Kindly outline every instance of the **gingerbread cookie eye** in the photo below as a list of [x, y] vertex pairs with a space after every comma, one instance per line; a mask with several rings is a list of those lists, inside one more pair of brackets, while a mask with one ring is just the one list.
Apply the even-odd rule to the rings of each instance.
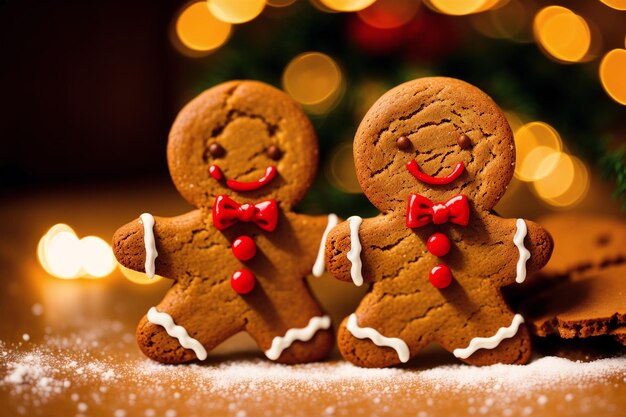
[[471, 140], [467, 134], [463, 133], [457, 137], [457, 142], [461, 148], [462, 149], [466, 149], [472, 146], [471, 141]]
[[209, 146], [208, 151], [209, 155], [214, 158], [220, 158], [224, 156], [225, 156], [226, 152], [224, 148], [220, 145], [217, 143], [213, 143]]
[[408, 150], [411, 146], [411, 141], [405, 136], [400, 136], [396, 141], [396, 146], [401, 150]]
[[267, 148], [266, 152], [269, 158], [276, 161], [280, 159], [282, 156], [282, 151], [276, 145], [272, 145]]

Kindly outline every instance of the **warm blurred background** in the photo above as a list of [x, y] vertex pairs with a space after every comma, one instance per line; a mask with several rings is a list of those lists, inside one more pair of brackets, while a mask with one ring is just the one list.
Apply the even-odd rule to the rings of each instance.
[[[600, 205], [596, 198], [584, 199], [598, 186], [623, 193], [626, 189], [626, 171], [620, 147], [626, 142], [626, 2], [622, 0], [591, 0], [551, 2], [532, 0], [267, 0], [227, 1], [194, 2], [162, 1], [50, 2], [6, 0], [0, 2], [1, 75], [2, 87], [0, 177], [4, 196], [15, 188], [120, 182], [134, 179], [167, 178], [165, 148], [169, 126], [181, 106], [204, 89], [226, 80], [244, 78], [261, 80], [283, 88], [309, 112], [318, 132], [322, 153], [319, 181], [302, 208], [318, 212], [337, 211], [346, 215], [370, 206], [360, 193], [352, 168], [350, 141], [366, 109], [386, 90], [406, 80], [430, 74], [459, 77], [487, 91], [505, 109], [518, 136], [518, 162], [515, 181], [501, 211], [521, 202], [534, 216], [547, 209]], [[605, 205], [620, 206], [607, 200]]]
[[[134, 326], [152, 305], [158, 303], [172, 282], [121, 269], [114, 260], [109, 242], [115, 230], [145, 212], [169, 217], [191, 210], [170, 182], [165, 154], [169, 128], [180, 108], [203, 90], [228, 79], [258, 79], [283, 89], [306, 110], [318, 134], [322, 158], [314, 187], [298, 209], [309, 213], [370, 216], [376, 212], [359, 190], [352, 157], [352, 138], [363, 115], [379, 96], [399, 83], [430, 74], [461, 78], [489, 93], [504, 110], [515, 133], [517, 156], [515, 176], [497, 211], [507, 217], [537, 218], [579, 212], [623, 218], [626, 194], [626, 0], [0, 0], [0, 410], [2, 415], [146, 416], [264, 415], [281, 399], [276, 415], [364, 415], [340, 409], [324, 378], [312, 389], [290, 391], [285, 386], [259, 383], [267, 388], [263, 397], [251, 385], [240, 385], [249, 368], [227, 375], [204, 377], [204, 385], [197, 382], [212, 363], [220, 363], [220, 354], [261, 355], [252, 340], [243, 334], [228, 340], [211, 354], [208, 367], [159, 367], [146, 360], [135, 344]], [[531, 378], [516, 375], [509, 367], [495, 374], [508, 391], [490, 383], [468, 392], [462, 383], [476, 379], [474, 373], [448, 374], [442, 391], [439, 384], [421, 394], [404, 389], [418, 389], [422, 373], [409, 385], [394, 376], [375, 387], [365, 378], [363, 388], [341, 380], [336, 385], [358, 412], [362, 400], [379, 415], [413, 407], [412, 416], [469, 403], [469, 414], [529, 415], [623, 415], [624, 383], [618, 365], [613, 380], [600, 373], [599, 383], [590, 386], [581, 384], [596, 365], [566, 374], [563, 361], [537, 362]], [[354, 311], [365, 289], [324, 276], [308, 280], [335, 323]], [[451, 355], [437, 350], [419, 356], [413, 366], [456, 363]], [[570, 225], [579, 239], [597, 240], [600, 260], [611, 232], [597, 238]], [[219, 390], [231, 378], [231, 390]], [[328, 375], [345, 375], [328, 367]]]
[[[300, 103], [312, 119], [320, 139], [321, 159], [318, 180], [299, 208], [305, 212], [372, 215], [374, 209], [360, 192], [354, 171], [351, 142], [359, 122], [371, 104], [390, 87], [419, 76], [440, 75], [461, 78], [488, 92], [504, 109], [516, 134], [517, 165], [514, 179], [497, 209], [504, 216], [534, 218], [563, 210], [621, 215], [626, 191], [626, 0], [576, 0], [551, 2], [540, 0], [311, 0], [112, 1], [106, 2], [1, 0], [0, 13], [2, 107], [0, 111], [0, 194], [2, 253], [4, 270], [47, 277], [34, 258], [38, 240], [56, 223], [68, 223], [80, 237], [93, 234], [104, 239], [79, 240], [67, 226], [57, 227], [39, 243], [39, 259], [48, 272], [65, 278], [80, 275], [107, 276], [116, 268], [107, 243], [114, 230], [146, 210], [159, 215], [177, 215], [189, 209], [169, 180], [165, 155], [168, 130], [179, 108], [204, 89], [229, 79], [255, 79], [279, 86]], [[164, 290], [156, 287], [151, 296], [157, 301]], [[37, 291], [54, 301], [54, 290]], [[133, 315], [148, 308], [142, 301]], [[18, 292], [13, 279], [8, 292]], [[67, 254], [82, 253], [80, 261]], [[8, 305], [1, 307], [11, 313], [17, 311]]]

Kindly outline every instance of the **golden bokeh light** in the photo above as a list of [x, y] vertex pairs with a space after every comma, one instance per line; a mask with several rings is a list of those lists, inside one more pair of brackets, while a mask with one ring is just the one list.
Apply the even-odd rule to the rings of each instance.
[[[514, 132], [516, 151], [516, 161], [515, 176], [524, 181], [532, 181], [545, 174], [545, 170], [538, 170], [537, 164], [551, 152], [558, 152], [562, 150], [562, 142], [559, 134], [554, 128], [546, 123], [538, 121], [534, 121], [523, 125]], [[532, 154], [532, 159], [527, 162], [526, 158]]]
[[257, 17], [264, 9], [266, 2], [265, 0], [207, 0], [208, 8], [213, 15], [218, 19], [224, 22], [235, 24], [239, 24], [250, 21]]
[[149, 285], [160, 281], [164, 278], [155, 274], [153, 278], [149, 278], [145, 273], [132, 270], [121, 265], [118, 265], [121, 272], [124, 277], [130, 281], [137, 284], [144, 285]]
[[571, 157], [574, 167], [574, 180], [568, 188], [561, 194], [552, 198], [547, 198], [544, 200], [554, 207], [568, 208], [575, 205], [582, 201], [587, 196], [590, 185], [590, 178], [588, 169], [584, 163], [579, 159], [575, 157]]
[[498, 4], [501, 0], [426, 0], [427, 5], [439, 12], [450, 15], [457, 15], [457, 16], [477, 13], [488, 10]]
[[537, 146], [528, 153], [518, 166], [517, 175], [518, 178], [523, 181], [535, 181], [544, 178], [552, 173], [556, 167], [556, 161], [554, 157], [555, 154], [559, 154], [559, 152], [552, 148], [545, 146]]
[[561, 6], [548, 6], [540, 11], [535, 17], [533, 26], [535, 38], [539, 45], [552, 57], [565, 62], [580, 62], [586, 57], [591, 45], [591, 32], [589, 26], [584, 18]]
[[306, 107], [304, 108], [317, 114], [321, 114], [330, 109], [343, 92], [343, 79], [341, 71], [337, 63], [330, 56], [317, 52], [309, 52], [296, 56], [287, 66], [283, 74], [282, 81], [285, 91], [295, 100]]
[[526, 32], [527, 22], [529, 16], [526, 8], [522, 1], [518, 0], [510, 0], [503, 5], [483, 13], [476, 14], [471, 17], [471, 23], [476, 30], [487, 37], [503, 39], [509, 39], [522, 42], [527, 41], [529, 36]]
[[202, 1], [189, 4], [178, 16], [175, 25], [175, 30], [178, 41], [186, 48], [195, 53], [199, 52], [205, 55], [218, 48], [226, 42], [231, 32], [232, 25], [216, 18], [209, 10], [205, 1]]
[[111, 248], [107, 242], [100, 238], [95, 236], [88, 236], [81, 239], [78, 254], [79, 258], [82, 262], [82, 268], [86, 276], [100, 278], [110, 274], [115, 268], [117, 264]]
[[599, 71], [600, 79], [605, 90], [614, 100], [623, 105], [626, 105], [626, 49], [614, 49], [606, 54], [602, 60]]
[[600, 0], [601, 2], [614, 9], [623, 11], [626, 10], [626, 0]]
[[64, 224], [57, 224], [50, 229], [40, 240], [37, 248], [38, 260], [46, 272], [56, 277], [64, 279], [71, 279], [80, 277], [95, 278], [100, 278], [110, 274], [115, 269], [116, 263], [112, 250], [108, 243], [100, 238], [93, 236], [88, 236], [82, 239], [78, 238], [72, 228]]
[[346, 12], [353, 12], [361, 10], [366, 8], [373, 4], [377, 0], [320, 0], [321, 4], [330, 9], [335, 11]]
[[330, 183], [337, 188], [347, 193], [354, 193], [352, 194], [363, 193], [358, 181], [354, 164], [353, 150], [352, 143], [350, 142], [338, 146], [333, 152], [325, 169], [326, 176]]
[[537, 180], [532, 183], [533, 188], [538, 195], [543, 199], [551, 199], [562, 195], [571, 185], [574, 182], [575, 176], [574, 164], [570, 156], [562, 152], [554, 152], [546, 157], [542, 164], [547, 164], [553, 167], [551, 175], [545, 177]]
[[383, 29], [390, 29], [399, 27], [405, 24], [415, 17], [421, 4], [419, 1], [411, 0], [377, 0], [374, 4], [358, 12], [359, 18], [369, 25], [376, 28]]
[[267, 0], [266, 2], [268, 6], [273, 7], [280, 8], [289, 6], [295, 3], [296, 0]]
[[556, 166], [552, 174], [534, 182], [532, 186], [533, 191], [545, 202], [554, 207], [564, 208], [573, 206], [580, 202], [586, 196], [589, 189], [590, 182], [588, 169], [582, 161], [576, 157], [561, 152], [548, 156], [546, 163], [552, 164], [554, 159]]

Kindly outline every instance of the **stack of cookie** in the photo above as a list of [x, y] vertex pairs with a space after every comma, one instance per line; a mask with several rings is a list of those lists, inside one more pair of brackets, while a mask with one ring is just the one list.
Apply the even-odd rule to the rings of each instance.
[[566, 339], [609, 335], [626, 346], [626, 220], [588, 215], [559, 214], [543, 219], [542, 223], [551, 233], [555, 241], [555, 249], [551, 260], [541, 272], [533, 278], [534, 290], [529, 292], [522, 306], [533, 333], [539, 336], [556, 335]]
[[[158, 305], [149, 309], [137, 328], [138, 345], [147, 356], [160, 362], [177, 363], [206, 359], [209, 351], [237, 332], [248, 331], [269, 359], [289, 364], [319, 360], [328, 355], [335, 339], [330, 316], [323, 311], [311, 293], [305, 279], [308, 274], [321, 275], [325, 267], [339, 280], [370, 288], [357, 309], [338, 325], [338, 347], [344, 358], [362, 367], [384, 367], [406, 362], [434, 341], [460, 360], [477, 366], [498, 363], [522, 364], [530, 359], [531, 346], [526, 317], [510, 307], [500, 290], [505, 286], [519, 286], [548, 262], [552, 251], [552, 238], [541, 226], [525, 219], [502, 219], [492, 210], [505, 191], [514, 171], [515, 153], [512, 131], [501, 110], [484, 92], [460, 80], [438, 77], [413, 80], [388, 91], [373, 105], [355, 133], [354, 152], [357, 175], [364, 194], [381, 213], [370, 220], [352, 216], [342, 223], [336, 215], [312, 216], [293, 212], [314, 179], [318, 154], [315, 132], [305, 114], [284, 92], [255, 81], [235, 81], [216, 86], [197, 97], [183, 109], [172, 126], [168, 146], [168, 163], [175, 186], [197, 210], [170, 219], [145, 214], [117, 231], [113, 246], [117, 258], [124, 267], [173, 279], [173, 286]], [[547, 273], [567, 276], [562, 293], [590, 295], [586, 302], [576, 301], [576, 309], [560, 309], [563, 300], [549, 301], [549, 309], [525, 311], [532, 319], [531, 328], [540, 335], [556, 332], [568, 337], [610, 333], [624, 341], [623, 264], [624, 259], [625, 235], [611, 223], [602, 226], [576, 221], [576, 228], [557, 219], [547, 221], [560, 238], [575, 245], [571, 250], [563, 246]], [[595, 246], [614, 251], [605, 257], [588, 255]], [[560, 233], [577, 232], [571, 239]]]

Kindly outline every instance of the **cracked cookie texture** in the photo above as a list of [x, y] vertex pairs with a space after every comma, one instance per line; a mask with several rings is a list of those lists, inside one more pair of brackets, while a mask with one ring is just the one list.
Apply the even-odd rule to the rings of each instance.
[[[334, 339], [329, 319], [311, 293], [305, 279], [311, 272], [327, 222], [327, 216], [313, 216], [293, 213], [292, 208], [306, 193], [315, 175], [318, 159], [317, 139], [308, 118], [286, 94], [268, 85], [253, 81], [232, 81], [214, 87], [202, 93], [185, 106], [174, 121], [167, 146], [167, 158], [172, 179], [177, 189], [196, 209], [180, 216], [169, 218], [156, 216], [153, 229], [147, 231], [139, 218], [120, 228], [113, 237], [113, 248], [118, 261], [127, 268], [144, 272], [149, 258], [147, 240], [149, 233], [153, 235], [157, 256], [153, 260], [156, 274], [171, 279], [174, 284], [157, 306], [141, 319], [136, 332], [139, 347], [147, 356], [159, 362], [180, 363], [205, 358], [208, 352], [231, 336], [242, 331], [248, 332], [270, 359], [285, 363], [307, 362], [325, 358], [332, 348]], [[230, 185], [230, 180], [249, 185], [245, 190]], [[225, 213], [219, 221], [216, 213]], [[224, 204], [217, 207], [219, 196]]]
[[381, 212], [378, 216], [358, 222], [343, 221], [330, 232], [326, 241], [326, 261], [329, 271], [338, 279], [356, 284], [361, 282], [371, 287], [354, 313], [341, 323], [337, 336], [340, 351], [347, 360], [364, 367], [386, 367], [407, 361], [430, 343], [436, 342], [465, 362], [477, 365], [500, 363], [526, 363], [531, 351], [529, 335], [523, 317], [513, 311], [502, 296], [501, 287], [519, 282], [545, 265], [552, 251], [551, 236], [536, 223], [522, 219], [503, 219], [491, 210], [505, 191], [514, 171], [515, 152], [512, 132], [504, 115], [491, 98], [474, 86], [452, 78], [434, 77], [414, 80], [394, 88], [382, 96], [366, 114], [354, 137], [354, 157], [358, 180], [366, 196]]

